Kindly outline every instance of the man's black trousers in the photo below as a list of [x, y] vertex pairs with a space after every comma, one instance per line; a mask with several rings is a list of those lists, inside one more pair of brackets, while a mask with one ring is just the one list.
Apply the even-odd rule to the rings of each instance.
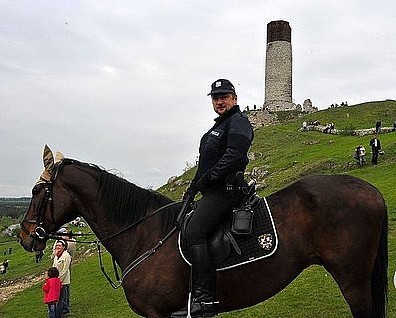
[[222, 222], [232, 213], [232, 209], [235, 205], [234, 200], [227, 195], [223, 187], [208, 189], [197, 203], [196, 209], [187, 225], [186, 232], [187, 245], [191, 247], [191, 246], [203, 244], [207, 244], [209, 239], [219, 227]]

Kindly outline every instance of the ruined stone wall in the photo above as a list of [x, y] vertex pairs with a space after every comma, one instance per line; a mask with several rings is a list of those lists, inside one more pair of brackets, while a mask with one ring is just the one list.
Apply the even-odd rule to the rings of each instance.
[[255, 130], [261, 127], [264, 127], [278, 123], [277, 122], [278, 116], [274, 113], [270, 113], [269, 111], [265, 110], [262, 110], [258, 111], [251, 111], [247, 113], [247, 115], [252, 126], [254, 130]]
[[311, 101], [310, 99], [306, 99], [303, 104], [302, 110], [308, 113], [313, 113], [318, 111], [318, 108], [313, 106]]

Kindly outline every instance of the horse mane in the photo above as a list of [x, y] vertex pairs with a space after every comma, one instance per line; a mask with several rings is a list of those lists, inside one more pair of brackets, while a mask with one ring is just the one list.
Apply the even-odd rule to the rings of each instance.
[[[136, 222], [148, 214], [152, 213], [157, 209], [173, 202], [171, 199], [155, 191], [142, 188], [132, 183], [121, 177], [107, 171], [103, 168], [91, 163], [86, 163], [71, 159], [63, 159], [61, 166], [72, 163], [75, 168], [85, 171], [97, 180], [99, 187], [98, 186], [97, 200], [104, 209], [107, 216], [118, 224], [127, 226]], [[177, 205], [174, 205], [159, 213], [163, 227], [168, 228], [175, 223], [177, 216]]]

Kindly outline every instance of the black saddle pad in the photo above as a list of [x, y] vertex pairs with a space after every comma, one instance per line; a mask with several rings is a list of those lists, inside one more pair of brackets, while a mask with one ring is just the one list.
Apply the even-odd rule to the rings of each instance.
[[[223, 234], [223, 239], [229, 241], [231, 247], [228, 255], [222, 263], [216, 266], [216, 270], [219, 271], [228, 269], [262, 259], [270, 256], [274, 254], [278, 245], [278, 239], [276, 230], [272, 215], [266, 199], [261, 197], [259, 203], [254, 208], [254, 218], [253, 222], [252, 233], [248, 235], [231, 234], [229, 231], [230, 222], [225, 228], [218, 230], [228, 234]], [[186, 262], [190, 264], [186, 258], [182, 248], [181, 247], [181, 237], [179, 234], [179, 251]], [[237, 252], [238, 248], [240, 249], [240, 253]], [[228, 236], [232, 235], [231, 240]], [[237, 248], [234, 247], [236, 243]]]

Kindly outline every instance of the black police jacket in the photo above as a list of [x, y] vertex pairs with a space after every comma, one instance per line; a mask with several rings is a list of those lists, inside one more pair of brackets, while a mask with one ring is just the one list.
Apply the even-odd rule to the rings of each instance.
[[199, 191], [202, 192], [209, 188], [224, 185], [226, 178], [235, 174], [240, 171], [244, 171], [249, 161], [247, 154], [253, 138], [253, 129], [246, 115], [241, 112], [239, 106], [235, 104], [226, 114], [215, 119], [215, 125], [201, 138], [199, 152], [199, 160], [196, 174], [189, 188], [192, 193]]

